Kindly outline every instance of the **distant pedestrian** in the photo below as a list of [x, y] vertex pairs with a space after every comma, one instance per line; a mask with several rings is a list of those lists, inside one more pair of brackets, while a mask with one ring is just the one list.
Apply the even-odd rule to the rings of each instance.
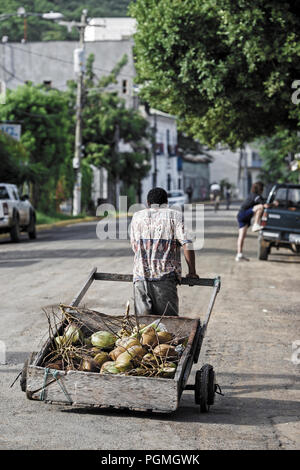
[[190, 186], [189, 186], [186, 188], [186, 192], [188, 196], [189, 203], [193, 202], [192, 201], [193, 188]]
[[211, 192], [210, 196], [212, 201], [214, 201], [214, 210], [216, 213], [219, 208], [221, 193], [221, 188], [219, 184], [215, 182], [211, 185], [210, 190]]
[[231, 195], [232, 197], [231, 190], [230, 186], [227, 186], [225, 190], [226, 205], [226, 209], [229, 210], [231, 201]]

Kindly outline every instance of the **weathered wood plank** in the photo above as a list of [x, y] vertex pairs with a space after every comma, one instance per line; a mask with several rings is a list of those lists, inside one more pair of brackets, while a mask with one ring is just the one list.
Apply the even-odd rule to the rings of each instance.
[[[96, 272], [94, 279], [97, 280], [109, 281], [128, 282], [133, 282], [133, 275], [121, 274], [108, 273]], [[213, 287], [215, 284], [217, 278], [192, 278], [182, 277], [180, 285], [199, 286], [208, 286]]]
[[[137, 377], [131, 376], [125, 376], [101, 375], [98, 373], [89, 373], [77, 371], [69, 371], [66, 373], [57, 373], [71, 400], [71, 404], [61, 389], [58, 383], [55, 381], [45, 388], [45, 401], [57, 402], [62, 404], [103, 406], [107, 407], [112, 406], [117, 408], [148, 409], [160, 411], [175, 411], [178, 407], [178, 383], [171, 379]], [[27, 377], [27, 390], [31, 395], [31, 399], [39, 400], [41, 391], [39, 389], [43, 386], [44, 380], [44, 368], [29, 365]], [[53, 380], [53, 376], [50, 373], [46, 382], [47, 384]]]

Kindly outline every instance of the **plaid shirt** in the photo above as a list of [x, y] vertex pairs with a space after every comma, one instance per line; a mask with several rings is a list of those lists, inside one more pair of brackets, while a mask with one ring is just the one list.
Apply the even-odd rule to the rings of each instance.
[[180, 247], [186, 243], [192, 242], [185, 232], [182, 213], [178, 211], [167, 208], [149, 208], [135, 213], [132, 220], [131, 227], [131, 242], [132, 248], [135, 254], [134, 260], [133, 277], [133, 281], [142, 280], [159, 280], [164, 276], [174, 272], [179, 281], [181, 277]]

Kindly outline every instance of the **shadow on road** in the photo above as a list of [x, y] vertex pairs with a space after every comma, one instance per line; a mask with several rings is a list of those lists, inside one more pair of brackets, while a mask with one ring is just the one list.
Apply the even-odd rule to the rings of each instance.
[[156, 413], [142, 411], [120, 410], [112, 408], [67, 408], [61, 409], [61, 413], [68, 413], [102, 415], [116, 417], [131, 417], [143, 419], [153, 419], [178, 423], [185, 422], [242, 425], [261, 425], [269, 422], [271, 416], [281, 417], [282, 421], [286, 423], [286, 416], [291, 421], [296, 422], [300, 421], [300, 409], [299, 405], [296, 401], [282, 400], [276, 400], [269, 398], [235, 396], [235, 394], [252, 393], [282, 389], [286, 390], [294, 384], [290, 383], [295, 381], [295, 376], [291, 375], [259, 374], [243, 374], [219, 373], [218, 378], [220, 377], [222, 383], [222, 376], [227, 376], [240, 378], [242, 376], [246, 380], [259, 377], [264, 378], [268, 381], [278, 379], [278, 383], [270, 384], [248, 385], [226, 386], [222, 387], [225, 397], [216, 396], [215, 404], [211, 407], [209, 413], [200, 413], [199, 406], [195, 404], [193, 392], [184, 392], [182, 396], [179, 409], [173, 413]]
[[[60, 249], [52, 250], [52, 249], [25, 251], [21, 251], [16, 250], [11, 252], [1, 253], [1, 260], [8, 261], [17, 260], [17, 262], [21, 262], [21, 260], [30, 260], [34, 262], [38, 262], [37, 259], [65, 258], [89, 258], [94, 259], [98, 257], [133, 257], [132, 251], [130, 246], [122, 248], [121, 249], [119, 244], [115, 249], [110, 248], [106, 249], [105, 248], [97, 249]], [[3, 264], [0, 262], [0, 266]]]

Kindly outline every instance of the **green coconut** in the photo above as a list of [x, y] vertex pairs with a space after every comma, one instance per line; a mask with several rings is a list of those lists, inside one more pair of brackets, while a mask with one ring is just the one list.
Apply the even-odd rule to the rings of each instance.
[[115, 366], [121, 371], [125, 371], [131, 368], [132, 368], [132, 362], [133, 356], [127, 351], [125, 351], [125, 352], [119, 355], [115, 362]]
[[59, 347], [65, 346], [65, 345], [67, 342], [66, 337], [64, 336], [58, 336], [54, 338], [57, 345]]
[[68, 343], [70, 342], [70, 343], [74, 344], [78, 342], [83, 340], [83, 335], [79, 327], [74, 324], [69, 324], [66, 329], [64, 335], [65, 336]]
[[105, 362], [102, 366], [100, 372], [100, 374], [106, 375], [107, 374], [116, 374], [120, 373], [120, 371], [116, 366], [115, 362], [109, 361], [110, 362]]
[[108, 353], [102, 351], [96, 355], [93, 360], [98, 364], [99, 368], [106, 362], [109, 361], [109, 357]]
[[159, 372], [159, 376], [163, 377], [164, 378], [172, 378], [175, 374], [176, 370], [176, 366], [174, 367], [167, 367], [165, 366], [161, 368]]
[[105, 349], [109, 349], [113, 347], [116, 341], [117, 337], [113, 334], [109, 332], [105, 331], [99, 331], [92, 334], [91, 339], [93, 346]]

